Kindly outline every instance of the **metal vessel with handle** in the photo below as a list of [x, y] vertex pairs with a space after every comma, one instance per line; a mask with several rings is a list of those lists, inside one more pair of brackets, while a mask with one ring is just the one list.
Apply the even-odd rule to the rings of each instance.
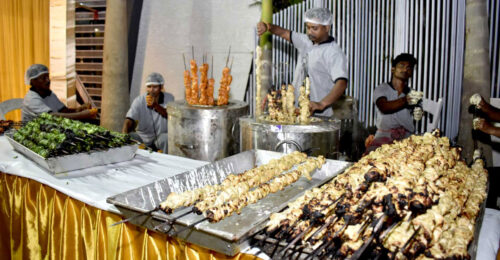
[[302, 151], [314, 156], [323, 155], [328, 158], [337, 158], [339, 149], [340, 127], [340, 121], [332, 119], [322, 118], [316, 122], [305, 125], [297, 124], [277, 124], [259, 120], [249, 117], [241, 117], [239, 121], [241, 136], [240, 134], [241, 151], [245, 151], [254, 149], [258, 149], [289, 153], [293, 151]]
[[222, 106], [215, 106], [189, 105], [182, 101], [175, 101], [167, 105], [168, 119], [168, 154], [176, 155], [201, 160], [212, 162], [240, 152], [239, 143], [239, 131], [238, 118], [249, 114], [249, 105], [242, 101], [230, 100], [228, 105]]

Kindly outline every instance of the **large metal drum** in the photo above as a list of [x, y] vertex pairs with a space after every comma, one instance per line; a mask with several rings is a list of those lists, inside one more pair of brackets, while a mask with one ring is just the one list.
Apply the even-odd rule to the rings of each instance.
[[337, 158], [339, 149], [340, 127], [340, 121], [325, 118], [320, 122], [316, 122], [305, 125], [295, 124], [291, 125], [283, 124], [281, 125], [259, 120], [249, 117], [243, 117], [239, 119], [241, 135], [240, 134], [241, 151], [256, 149], [268, 150], [287, 153], [294, 151], [304, 151], [314, 156], [323, 155], [328, 158]]
[[249, 108], [246, 102], [231, 100], [228, 105], [212, 107], [208, 106], [194, 106], [186, 104], [185, 101], [177, 101], [167, 104], [168, 120], [168, 154], [175, 155], [213, 162], [239, 152], [239, 131], [238, 118], [249, 114]]

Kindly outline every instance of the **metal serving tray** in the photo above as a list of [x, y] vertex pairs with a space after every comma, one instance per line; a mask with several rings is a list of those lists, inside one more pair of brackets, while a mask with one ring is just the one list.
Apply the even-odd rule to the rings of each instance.
[[55, 157], [44, 158], [23, 145], [14, 140], [12, 137], [15, 132], [10, 132], [5, 134], [9, 142], [13, 147], [17, 151], [33, 161], [51, 173], [56, 175], [76, 170], [102, 165], [126, 161], [132, 159], [135, 155], [135, 153], [138, 148], [138, 144], [124, 146], [100, 151], [92, 151], [85, 153], [81, 153]]
[[[179, 233], [177, 237], [192, 243], [232, 256], [249, 246], [248, 238], [262, 229], [271, 213], [278, 212], [309, 189], [321, 185], [343, 171], [343, 170], [352, 163], [333, 160], [327, 160], [321, 169], [314, 171], [311, 182], [302, 177], [296, 182], [283, 190], [269, 195], [261, 200], [244, 208], [239, 215], [235, 213], [217, 223], [201, 222], [194, 227]], [[153, 209], [173, 191], [180, 192], [201, 187], [221, 183], [224, 178], [231, 173], [238, 173], [266, 163], [271, 159], [281, 157], [285, 154], [275, 152], [259, 150], [252, 150], [243, 152], [202, 167], [161, 180], [139, 188], [108, 198], [107, 202], [115, 205], [122, 209], [125, 215], [134, 215], [138, 212], [144, 213]], [[153, 219], [147, 218], [138, 223], [152, 229], [158, 224], [176, 217], [191, 210], [191, 206], [183, 209], [176, 210], [173, 214], [168, 215], [160, 211], [153, 212]], [[176, 220], [175, 229], [181, 228], [202, 219], [204, 215], [198, 215], [191, 213]], [[173, 232], [169, 225], [156, 226], [159, 231], [166, 233]]]

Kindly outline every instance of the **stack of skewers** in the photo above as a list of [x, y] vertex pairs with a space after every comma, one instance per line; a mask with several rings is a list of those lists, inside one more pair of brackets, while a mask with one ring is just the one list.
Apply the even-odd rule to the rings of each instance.
[[222, 71], [222, 75], [218, 95], [218, 99], [214, 101], [214, 85], [215, 81], [213, 77], [213, 56], [212, 59], [212, 64], [211, 77], [209, 80], [207, 74], [208, 74], [209, 66], [207, 62], [207, 55], [203, 55], [203, 63], [199, 70], [201, 77], [198, 83], [198, 68], [196, 60], [194, 58], [194, 47], [191, 53], [193, 53], [192, 58], [190, 61], [190, 70], [186, 69], [185, 55], [184, 58], [185, 69], [184, 74], [185, 98], [187, 103], [191, 105], [203, 105], [212, 106], [216, 105], [218, 106], [227, 105], [229, 99], [230, 85], [232, 82], [231, 70], [232, 64], [228, 67], [230, 51], [227, 57], [226, 64]]
[[425, 259], [429, 258], [446, 259], [461, 259], [468, 258], [468, 246], [474, 235], [474, 226], [482, 203], [486, 197], [487, 173], [481, 160], [476, 160], [470, 169], [460, 157], [459, 148], [450, 147], [449, 140], [435, 132], [421, 136], [414, 136], [391, 145], [384, 145], [363, 158], [327, 184], [309, 191], [295, 201], [290, 203], [287, 209], [279, 213], [272, 214], [266, 228], [266, 236], [279, 241], [285, 241], [287, 246], [278, 251], [276, 245], [271, 255], [280, 259], [298, 258], [303, 250], [307, 248], [311, 253], [305, 259], [325, 258], [346, 259]]
[[31, 121], [14, 133], [13, 139], [41, 156], [45, 158], [91, 151], [123, 146], [124, 145], [132, 144], [129, 135], [111, 131], [95, 125], [65, 118], [53, 116], [47, 113], [43, 113], [37, 118]]
[[239, 213], [245, 206], [255, 203], [269, 194], [277, 192], [285, 188], [296, 181], [302, 176], [311, 179], [310, 174], [316, 169], [321, 168], [325, 161], [324, 157], [321, 156], [317, 158], [313, 157], [308, 158], [305, 153], [294, 152], [279, 159], [273, 159], [269, 163], [264, 164], [240, 174], [229, 174], [221, 184], [213, 185], [207, 185], [201, 188], [180, 193], [173, 192], [169, 194], [165, 201], [160, 204], [160, 209], [170, 215], [176, 208], [192, 206], [192, 211], [198, 214], [202, 214], [211, 222], [217, 222], [235, 213]]
[[305, 79], [306, 85], [299, 88], [300, 95], [298, 100], [299, 108], [295, 108], [295, 89], [293, 85], [288, 85], [288, 87], [283, 85], [279, 95], [276, 91], [273, 91], [267, 95], [268, 113], [264, 118], [266, 120], [271, 122], [289, 124], [293, 124], [297, 123], [304, 124], [308, 124], [311, 120], [311, 115], [309, 106], [310, 102], [309, 96], [310, 92], [310, 82], [308, 78]]

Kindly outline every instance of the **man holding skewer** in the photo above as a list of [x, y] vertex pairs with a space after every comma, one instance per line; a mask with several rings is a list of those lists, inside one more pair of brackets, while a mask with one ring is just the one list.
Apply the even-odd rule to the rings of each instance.
[[[297, 65], [294, 74], [294, 79], [293, 84], [297, 92], [302, 85], [306, 77], [310, 78], [311, 84], [310, 101], [311, 99], [310, 107], [311, 111], [320, 116], [333, 116], [333, 111], [331, 105], [339, 99], [347, 87], [348, 73], [348, 66], [346, 56], [341, 49], [335, 42], [335, 39], [329, 35], [332, 25], [333, 19], [331, 11], [325, 8], [314, 8], [309, 10], [304, 14], [304, 18], [306, 26], [306, 34], [291, 31], [272, 24], [261, 22], [257, 23], [257, 32], [259, 36], [269, 31], [271, 33], [281, 37], [293, 44], [298, 51], [299, 55]], [[299, 97], [298, 92], [294, 96]]]
[[[145, 84], [147, 89], [147, 92], [137, 97], [133, 102], [127, 114], [122, 131], [131, 135], [132, 138], [155, 150], [160, 150], [164, 153], [167, 153], [168, 143], [168, 130], [166, 105], [168, 102], [175, 101], [173, 95], [163, 91], [164, 80], [161, 74], [154, 72], [148, 76]], [[134, 131], [136, 127], [136, 121], [138, 121], [137, 129]]]

